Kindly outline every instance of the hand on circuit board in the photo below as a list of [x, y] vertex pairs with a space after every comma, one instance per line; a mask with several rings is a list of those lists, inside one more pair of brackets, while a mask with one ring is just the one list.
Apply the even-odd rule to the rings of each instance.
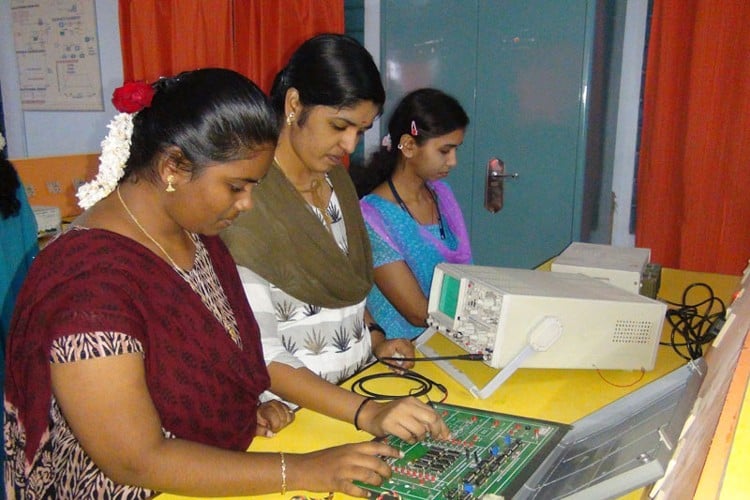
[[305, 489], [312, 491], [336, 491], [357, 497], [370, 497], [368, 490], [356, 485], [355, 481], [368, 485], [379, 486], [391, 477], [391, 469], [385, 460], [399, 458], [401, 455], [399, 450], [380, 441], [369, 441], [361, 443], [344, 445], [310, 453], [296, 455], [286, 454], [288, 483], [290, 489], [297, 489], [296, 485], [303, 484]]
[[394, 435], [409, 443], [414, 443], [423, 439], [429, 435], [434, 439], [441, 440], [450, 438], [450, 432], [444, 421], [432, 407], [413, 397], [406, 397], [385, 403], [377, 402], [373, 400], [363, 407], [358, 420], [360, 428], [367, 431], [376, 436]]

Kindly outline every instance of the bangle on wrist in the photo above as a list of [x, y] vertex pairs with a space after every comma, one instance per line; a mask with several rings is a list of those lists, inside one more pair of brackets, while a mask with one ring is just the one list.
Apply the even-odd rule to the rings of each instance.
[[281, 467], [280, 472], [281, 470], [281, 495], [285, 495], [287, 488], [286, 465], [284, 452], [280, 452]]
[[362, 430], [359, 426], [358, 420], [361, 412], [365, 405], [373, 399], [368, 397], [363, 400], [360, 404], [355, 412], [353, 422], [354, 425], [356, 430]]

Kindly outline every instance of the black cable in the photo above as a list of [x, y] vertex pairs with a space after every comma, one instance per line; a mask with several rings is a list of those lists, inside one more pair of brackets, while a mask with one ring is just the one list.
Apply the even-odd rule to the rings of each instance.
[[[390, 373], [373, 374], [361, 377], [352, 384], [352, 391], [363, 396], [380, 401], [389, 401], [411, 396], [412, 397], [418, 397], [425, 396], [431, 392], [434, 387], [443, 392], [442, 402], [447, 396], [447, 388], [444, 386], [418, 373], [408, 370], [403, 371], [399, 373], [394, 372]], [[365, 384], [371, 380], [389, 378], [407, 379], [417, 383], [417, 387], [411, 390], [406, 394], [390, 394], [373, 391], [366, 388]]]
[[[352, 386], [352, 390], [363, 396], [378, 400], [393, 400], [409, 396], [418, 397], [428, 395], [434, 387], [444, 394], [440, 401], [444, 401], [447, 397], [447, 387], [425, 376], [411, 370], [405, 369], [397, 363], [405, 361], [417, 362], [447, 360], [482, 361], [485, 357], [480, 353], [469, 354], [412, 358], [396, 356], [390, 357], [386, 356], [375, 359], [393, 370], [392, 372], [365, 376], [354, 382]], [[417, 387], [406, 394], [386, 394], [368, 390], [364, 384], [375, 379], [394, 378], [410, 380], [417, 383]]]
[[[661, 299], [671, 307], [667, 310], [666, 318], [672, 327], [670, 334], [670, 342], [660, 342], [660, 345], [669, 345], [682, 359], [691, 360], [703, 357], [703, 346], [711, 342], [715, 339], [724, 323], [726, 312], [726, 307], [723, 301], [715, 295], [712, 288], [704, 283], [693, 283], [684, 289], [680, 304]], [[708, 296], [699, 300], [691, 301], [690, 293], [700, 289], [703, 290]]]
[[[445, 386], [429, 378], [414, 371], [406, 369], [389, 361], [415, 361], [459, 360], [480, 361], [484, 359], [481, 354], [463, 354], [465, 355], [424, 357], [417, 358], [389, 357], [376, 358], [378, 361], [391, 368], [393, 372], [368, 375], [361, 377], [352, 384], [351, 390], [363, 396], [381, 401], [388, 401], [408, 397], [419, 397], [428, 395], [433, 389], [437, 389], [444, 395], [438, 402], [443, 402], [447, 398], [448, 392]], [[392, 394], [380, 393], [366, 388], [365, 384], [375, 379], [391, 378], [406, 379], [417, 383], [417, 387], [405, 394]]]

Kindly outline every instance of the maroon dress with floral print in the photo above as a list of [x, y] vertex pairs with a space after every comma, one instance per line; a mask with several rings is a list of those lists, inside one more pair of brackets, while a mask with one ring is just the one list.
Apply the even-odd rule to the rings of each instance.
[[185, 439], [233, 450], [246, 450], [255, 435], [257, 398], [270, 385], [262, 354], [258, 328], [246, 298], [232, 258], [219, 238], [193, 236], [197, 248], [195, 268], [179, 272], [136, 241], [102, 229], [72, 229], [52, 242], [38, 255], [20, 293], [9, 336], [5, 396], [5, 485], [8, 498], [148, 498], [152, 491], [113, 482], [97, 468], [68, 427], [50, 389], [50, 363], [73, 362], [88, 358], [140, 352], [143, 357], [148, 387], [167, 437]]

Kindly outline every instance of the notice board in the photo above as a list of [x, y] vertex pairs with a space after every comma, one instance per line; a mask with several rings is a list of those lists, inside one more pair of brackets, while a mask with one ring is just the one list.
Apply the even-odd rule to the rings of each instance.
[[103, 111], [103, 105], [99, 50], [94, 0], [61, 0], [51, 1], [29, 0], [11, 0], [13, 35], [18, 69], [22, 108], [31, 111]]

